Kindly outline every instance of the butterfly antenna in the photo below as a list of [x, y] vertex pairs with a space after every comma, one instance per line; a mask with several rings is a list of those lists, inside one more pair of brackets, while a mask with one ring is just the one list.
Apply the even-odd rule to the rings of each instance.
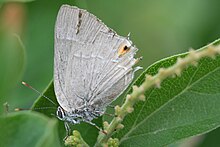
[[39, 94], [39, 95], [44, 97], [45, 98], [49, 101], [56, 106], [58, 105], [49, 98], [34, 88], [25, 82], [22, 81], [22, 84], [27, 87]]
[[31, 110], [38, 110], [51, 109], [58, 109], [55, 107], [39, 107], [37, 108], [16, 108], [13, 110], [18, 111]]

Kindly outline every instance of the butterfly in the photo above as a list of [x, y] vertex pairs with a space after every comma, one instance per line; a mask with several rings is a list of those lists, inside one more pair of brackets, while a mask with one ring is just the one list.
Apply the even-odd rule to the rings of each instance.
[[95, 16], [85, 10], [75, 7], [76, 6], [62, 5], [57, 16], [55, 27], [54, 64], [54, 85], [55, 93], [59, 106], [56, 113], [58, 118], [64, 121], [68, 133], [70, 129], [69, 124], [78, 124], [81, 122], [86, 122], [97, 127], [92, 121], [94, 119], [104, 114], [106, 107], [120, 95], [128, 86], [132, 81], [135, 71], [141, 67], [132, 68], [141, 59], [139, 58], [135, 59], [134, 56], [138, 50], [132, 43], [128, 36], [124, 37], [118, 35], [113, 30], [108, 27]]

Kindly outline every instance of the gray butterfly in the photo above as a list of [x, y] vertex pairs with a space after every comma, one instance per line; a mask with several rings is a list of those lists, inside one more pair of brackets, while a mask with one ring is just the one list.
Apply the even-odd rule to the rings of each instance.
[[59, 106], [57, 110], [57, 117], [65, 122], [66, 129], [69, 130], [68, 123], [77, 124], [83, 121], [96, 126], [95, 124], [91, 122], [96, 117], [101, 116], [104, 112], [106, 107], [122, 93], [132, 81], [134, 72], [141, 67], [132, 68], [140, 58], [135, 59], [134, 56], [138, 49], [134, 47], [128, 37], [122, 37], [116, 34], [113, 30], [108, 27], [92, 14], [86, 11], [73, 6], [63, 5], [58, 12], [55, 28], [55, 41], [54, 74], [54, 84], [55, 92]]

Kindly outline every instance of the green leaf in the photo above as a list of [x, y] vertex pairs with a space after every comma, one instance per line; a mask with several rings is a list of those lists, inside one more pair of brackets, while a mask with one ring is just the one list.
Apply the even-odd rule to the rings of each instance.
[[[59, 104], [57, 102], [56, 97], [54, 92], [54, 88], [53, 81], [51, 81], [48, 86], [43, 93], [46, 96], [52, 100], [57, 105], [55, 105], [45, 98], [40, 96], [35, 102], [32, 107], [32, 110], [34, 110], [44, 114], [50, 117], [54, 117], [56, 114], [56, 110]], [[75, 125], [70, 125], [72, 130], [78, 130], [85, 141], [85, 142], [91, 146], [92, 146], [95, 144], [98, 134], [99, 130], [93, 126], [90, 125], [82, 122], [82, 123]], [[60, 121], [59, 119], [59, 131], [60, 141], [63, 142], [63, 138], [66, 136], [66, 132], [63, 121]], [[94, 123], [101, 127], [102, 123], [102, 119], [101, 117], [99, 118], [94, 120]]]
[[21, 112], [17, 112], [9, 114], [5, 116], [0, 117], [0, 146], [3, 147], [25, 147], [23, 146], [32, 147], [37, 147], [48, 146], [59, 147], [60, 143], [58, 138], [57, 127], [57, 121], [54, 119], [49, 119], [46, 117], [38, 113], [35, 112], [25, 111]]
[[0, 77], [0, 105], [1, 103], [0, 110], [1, 113], [2, 109], [2, 102], [3, 104], [6, 100], [6, 95], [11, 92], [9, 91], [13, 88], [14, 88], [23, 74], [24, 70], [26, 56], [25, 55], [25, 51], [23, 46], [18, 36], [7, 31], [4, 31], [0, 30]]
[[200, 141], [201, 143], [197, 146], [200, 147], [205, 147], [209, 146], [210, 147], [214, 147], [219, 146], [220, 142], [219, 138], [220, 136], [220, 128], [219, 128], [215, 130], [206, 134], [203, 136], [202, 137], [202, 141]]
[[2, 2], [30, 2], [35, 0], [0, 0], [0, 4]]
[[[137, 103], [134, 108], [135, 111], [127, 116], [123, 122], [125, 128], [120, 131], [114, 136], [120, 139], [120, 146], [164, 146], [182, 139], [200, 134], [205, 133], [219, 127], [220, 123], [220, 58], [219, 56], [214, 59], [208, 58], [203, 58], [199, 63], [197, 67], [193, 66], [188, 67], [187, 69], [183, 71], [180, 77], [166, 79], [161, 84], [161, 88], [152, 88], [145, 93], [146, 101]], [[184, 57], [187, 53], [167, 58], [157, 62], [151, 66], [145, 71], [142, 74], [134, 83], [134, 85], [141, 85], [145, 79], [145, 74], [155, 75], [161, 67], [168, 67], [174, 64], [179, 56]], [[219, 44], [219, 39], [211, 44]]]

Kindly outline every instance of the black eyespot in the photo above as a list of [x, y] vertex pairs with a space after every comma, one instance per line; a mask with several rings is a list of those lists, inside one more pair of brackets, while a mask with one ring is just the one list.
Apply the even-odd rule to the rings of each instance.
[[125, 45], [123, 49], [126, 50], [128, 49], [128, 46]]

